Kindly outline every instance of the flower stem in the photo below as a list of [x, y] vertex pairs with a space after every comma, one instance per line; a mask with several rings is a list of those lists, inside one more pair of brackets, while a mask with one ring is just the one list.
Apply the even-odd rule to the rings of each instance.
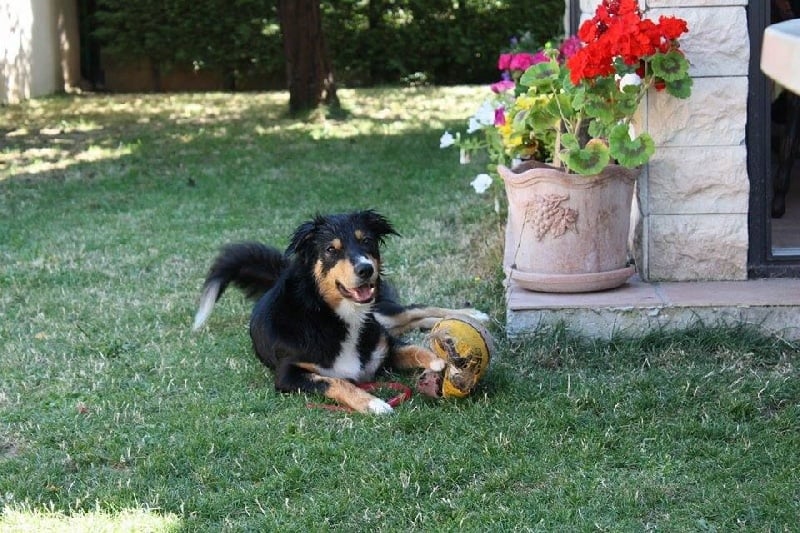
[[553, 152], [553, 166], [557, 168], [561, 168], [561, 160], [560, 156], [561, 146], [561, 133], [563, 120], [559, 120], [558, 126], [556, 129], [556, 133], [555, 148]]

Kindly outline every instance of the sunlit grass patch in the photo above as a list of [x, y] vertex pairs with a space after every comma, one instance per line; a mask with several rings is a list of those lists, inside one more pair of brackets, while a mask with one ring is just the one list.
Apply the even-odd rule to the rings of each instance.
[[32, 509], [25, 506], [12, 506], [4, 508], [0, 516], [0, 530], [6, 533], [60, 533], [68, 531], [72, 533], [166, 533], [180, 530], [181, 521], [176, 515], [167, 513], [163, 514], [155, 510], [145, 509], [126, 509], [116, 512], [106, 511], [98, 509], [93, 511], [78, 511], [69, 515], [60, 511]]
[[[4, 148], [0, 153], [0, 181], [12, 176], [62, 170], [77, 163], [119, 158], [132, 152], [143, 139], [164, 135], [186, 144], [203, 137], [227, 138], [252, 143], [252, 138], [282, 132], [300, 132], [315, 140], [347, 138], [360, 135], [395, 135], [432, 128], [443, 128], [448, 121], [461, 120], [469, 114], [484, 89], [476, 87], [389, 89], [355, 90], [339, 90], [346, 120], [331, 118], [323, 111], [304, 121], [291, 120], [285, 112], [289, 94], [278, 92], [251, 94], [230, 94], [226, 93], [158, 95], [94, 95], [46, 98], [4, 108], [0, 118], [0, 131], [5, 137]], [[229, 128], [228, 123], [237, 123], [235, 131]]]

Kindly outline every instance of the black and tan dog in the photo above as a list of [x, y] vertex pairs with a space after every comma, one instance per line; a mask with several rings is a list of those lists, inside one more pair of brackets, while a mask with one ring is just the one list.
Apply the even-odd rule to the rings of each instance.
[[194, 324], [195, 331], [204, 324], [217, 301], [231, 282], [248, 296], [257, 299], [250, 321], [250, 332], [255, 353], [264, 364], [273, 369], [276, 389], [283, 392], [320, 393], [360, 412], [385, 413], [393, 411], [389, 404], [354, 385], [372, 379], [377, 371], [384, 367], [443, 370], [445, 362], [428, 349], [402, 342], [395, 336], [412, 328], [428, 329], [443, 317], [461, 313], [485, 322], [487, 315], [470, 308], [456, 310], [433, 307], [401, 305], [393, 288], [381, 278], [380, 246], [385, 237], [396, 233], [391, 224], [376, 212], [369, 210], [354, 213], [320, 216], [299, 225], [285, 253], [259, 243], [239, 243], [225, 246], [214, 262], [206, 278]]

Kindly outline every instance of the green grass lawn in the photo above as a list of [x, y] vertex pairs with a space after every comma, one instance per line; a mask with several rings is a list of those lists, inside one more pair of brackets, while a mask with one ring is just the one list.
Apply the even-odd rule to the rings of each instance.
[[[589, 531], [797, 531], [800, 507], [800, 346], [744, 328], [705, 328], [604, 342], [581, 341], [561, 327], [533, 332], [528, 339], [509, 341], [504, 337], [501, 259], [502, 217], [494, 212], [492, 197], [475, 195], [468, 182], [482, 166], [459, 167], [455, 153], [437, 148], [442, 129], [460, 127], [481, 99], [481, 88], [340, 91], [346, 116], [299, 121], [286, 118], [287, 94], [136, 95], [55, 97], [0, 110], [0, 531], [180, 531]], [[407, 300], [459, 307], [468, 302], [490, 313], [498, 349], [490, 371], [472, 398], [438, 401], [416, 395], [390, 416], [374, 417], [306, 408], [307, 397], [275, 393], [269, 373], [252, 355], [247, 330], [249, 304], [235, 291], [225, 296], [201, 333], [189, 332], [205, 271], [221, 243], [251, 238], [284, 247], [293, 228], [314, 214], [373, 207], [391, 219], [403, 237], [390, 238], [384, 256], [387, 272]], [[413, 383], [414, 373], [389, 377]]]

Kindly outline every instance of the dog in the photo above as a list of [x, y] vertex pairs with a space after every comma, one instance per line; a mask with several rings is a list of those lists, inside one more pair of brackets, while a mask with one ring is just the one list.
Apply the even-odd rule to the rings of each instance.
[[255, 355], [273, 371], [276, 391], [320, 394], [358, 412], [380, 414], [393, 412], [390, 405], [356, 385], [368, 381], [382, 368], [443, 370], [446, 363], [429, 349], [403, 342], [398, 336], [411, 329], [429, 329], [442, 317], [464, 315], [485, 323], [488, 316], [472, 308], [452, 309], [415, 305], [405, 306], [400, 303], [395, 289], [383, 277], [380, 249], [387, 236], [399, 234], [387, 219], [373, 210], [317, 216], [297, 227], [285, 252], [254, 241], [225, 245], [212, 264], [205, 280], [193, 326], [195, 332], [207, 321], [216, 303], [231, 283], [256, 301], [250, 318], [250, 334]]

